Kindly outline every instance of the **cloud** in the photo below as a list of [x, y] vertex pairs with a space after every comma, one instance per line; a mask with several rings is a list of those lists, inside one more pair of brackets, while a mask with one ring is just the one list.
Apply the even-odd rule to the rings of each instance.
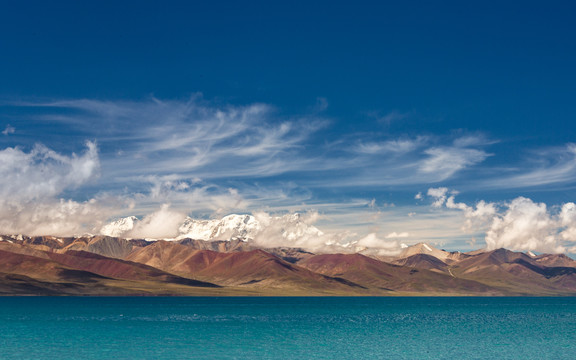
[[427, 195], [431, 197], [435, 198], [435, 200], [432, 204], [432, 207], [436, 207], [437, 208], [441, 207], [445, 203], [447, 196], [448, 188], [444, 187], [439, 187], [441, 188], [432, 188], [428, 189]]
[[512, 250], [537, 251], [557, 253], [563, 252], [566, 250], [560, 243], [557, 235], [558, 227], [557, 219], [550, 215], [547, 210], [546, 205], [542, 203], [535, 203], [529, 199], [521, 197], [515, 199], [506, 205], [507, 209], [504, 213], [498, 216], [494, 217], [491, 225], [486, 234], [485, 240], [488, 249], [507, 248]]
[[445, 180], [451, 177], [457, 172], [483, 161], [490, 155], [483, 150], [455, 147], [436, 147], [425, 150], [425, 154], [429, 156], [419, 164], [419, 172], [426, 174], [435, 174], [437, 177], [437, 181]]
[[[240, 106], [207, 101], [197, 96], [188, 100], [163, 100], [152, 98], [141, 101], [107, 101], [83, 99], [22, 104], [16, 106], [31, 108], [15, 125], [33, 138], [49, 125], [58, 127], [51, 137], [43, 137], [47, 143], [24, 152], [22, 147], [6, 149], [5, 156], [22, 156], [33, 165], [17, 188], [6, 190], [6, 197], [13, 196], [14, 204], [35, 202], [40, 198], [45, 203], [57, 203], [62, 199], [80, 204], [96, 198], [91, 207], [105, 207], [108, 218], [135, 215], [153, 224], [169, 211], [199, 218], [216, 218], [232, 213], [289, 213], [315, 210], [326, 214], [316, 221], [332, 230], [316, 237], [305, 235], [301, 245], [320, 247], [327, 243], [345, 243], [373, 232], [383, 239], [395, 229], [405, 229], [412, 239], [439, 239], [440, 231], [430, 229], [435, 220], [419, 211], [417, 217], [405, 216], [417, 209], [402, 207], [394, 211], [379, 208], [376, 201], [356, 198], [352, 195], [390, 186], [408, 187], [417, 184], [430, 184], [453, 178], [462, 171], [473, 168], [490, 155], [483, 148], [491, 143], [480, 135], [454, 134], [443, 135], [360, 133], [348, 134], [324, 129], [335, 121], [321, 117], [317, 111], [289, 117], [272, 106], [258, 103]], [[336, 201], [324, 189], [335, 189], [343, 195]], [[80, 149], [79, 140], [96, 138], [98, 147], [92, 142]], [[152, 228], [140, 228], [135, 235], [148, 237]], [[441, 203], [448, 204], [453, 193], [446, 192]], [[442, 228], [451, 237], [454, 230]], [[67, 154], [77, 153], [60, 157], [64, 146]], [[278, 243], [287, 239], [271, 237]], [[161, 204], [171, 204], [168, 209], [161, 208]], [[319, 98], [320, 109], [326, 103]], [[102, 221], [99, 212], [94, 221]], [[403, 222], [397, 227], [394, 221]]]
[[[298, 117], [283, 117], [277, 114], [272, 106], [260, 104], [238, 106], [209, 104], [197, 96], [187, 101], [164, 101], [157, 99], [142, 102], [82, 100], [57, 101], [34, 106], [68, 110], [56, 115], [45, 115], [45, 121], [57, 121], [98, 139], [106, 150], [102, 155], [109, 181], [117, 181], [149, 175], [151, 168], [158, 175], [178, 174], [184, 177], [196, 177], [204, 179], [220, 179], [226, 177], [247, 177], [254, 178], [271, 176], [294, 170], [308, 170], [309, 160], [302, 156], [303, 143], [314, 133], [326, 125], [326, 120], [312, 114]], [[100, 124], [98, 128], [91, 126], [96, 122]]]
[[354, 243], [355, 251], [370, 255], [389, 256], [394, 256], [400, 254], [401, 250], [401, 244], [397, 241], [383, 240], [378, 237], [375, 233], [371, 233]]
[[62, 155], [38, 143], [31, 151], [27, 152], [17, 147], [0, 150], [0, 190], [0, 197], [2, 201], [15, 203], [32, 201], [60, 194], [63, 190], [80, 186], [98, 175], [100, 165], [96, 143], [87, 142], [85, 153], [79, 156], [75, 154], [68, 156]]
[[168, 239], [177, 237], [179, 234], [178, 230], [186, 218], [186, 214], [181, 212], [171, 210], [169, 204], [163, 204], [159, 210], [145, 217], [140, 221], [138, 221], [132, 230], [123, 235], [124, 237], [132, 238]]
[[14, 134], [15, 132], [15, 128], [9, 124], [8, 124], [4, 130], [2, 132], [3, 135], [7, 135]]
[[394, 110], [387, 113], [380, 111], [370, 111], [366, 112], [367, 116], [386, 126], [390, 126], [392, 123], [400, 121], [408, 118], [413, 114], [410, 112], [401, 112], [397, 110]]
[[[561, 238], [566, 241], [572, 243], [576, 243], [576, 205], [572, 201], [563, 205], [561, 211], [559, 215], [560, 221], [562, 227], [562, 231], [560, 233]], [[569, 252], [575, 252], [576, 248], [573, 245]]]
[[506, 172], [502, 175], [486, 178], [479, 181], [477, 186], [486, 189], [506, 189], [517, 188], [540, 187], [547, 190], [553, 190], [549, 185], [560, 184], [568, 184], [573, 182], [576, 175], [576, 144], [570, 143], [562, 147], [531, 151], [525, 163], [513, 169], [506, 169]]
[[414, 151], [426, 143], [426, 137], [418, 137], [414, 139], [397, 139], [380, 142], [360, 142], [355, 149], [355, 151], [361, 154], [405, 154]]
[[547, 252], [557, 253], [566, 251], [567, 247], [576, 243], [576, 205], [569, 203], [564, 204], [560, 212], [554, 212], [548, 209], [546, 204], [533, 202], [530, 198], [519, 197], [509, 202], [494, 203], [479, 201], [472, 207], [464, 203], [455, 201], [455, 194], [448, 197], [445, 195], [450, 191], [446, 188], [438, 188], [429, 190], [427, 194], [435, 199], [432, 206], [436, 208], [444, 206], [448, 209], [463, 211], [464, 217], [464, 223], [461, 230], [468, 232], [479, 231], [485, 232], [486, 248], [490, 250], [504, 247], [511, 250]]
[[275, 216], [265, 212], [255, 212], [254, 216], [261, 226], [261, 230], [254, 239], [255, 243], [263, 247], [297, 247], [319, 252], [329, 252], [338, 249], [343, 250], [342, 245], [350, 235], [350, 233], [344, 232], [325, 233], [314, 226], [320, 217], [319, 213], [315, 211], [310, 211], [304, 214], [294, 213], [281, 216]]
[[385, 236], [386, 239], [397, 238], [405, 238], [409, 237], [409, 233], [405, 232], [399, 233], [393, 232]]
[[0, 213], [0, 233], [10, 234], [21, 233], [32, 235], [70, 235], [94, 230], [105, 217], [102, 205], [97, 200], [79, 201], [61, 199], [60, 195], [65, 191], [72, 190], [91, 182], [99, 173], [99, 162], [98, 151], [95, 143], [89, 141], [82, 155], [73, 154], [69, 156], [58, 153], [40, 144], [35, 145], [29, 152], [17, 147], [0, 150]]
[[24, 234], [34, 236], [43, 235], [66, 236], [70, 236], [74, 234], [95, 233], [100, 227], [108, 215], [106, 209], [94, 199], [84, 202], [78, 202], [70, 200], [45, 199], [42, 201], [32, 203], [16, 204], [18, 205], [3, 203], [0, 209], [0, 233], [5, 234]]

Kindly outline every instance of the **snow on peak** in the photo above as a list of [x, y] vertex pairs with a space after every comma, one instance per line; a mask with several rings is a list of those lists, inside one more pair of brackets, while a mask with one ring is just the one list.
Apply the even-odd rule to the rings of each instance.
[[527, 251], [529, 252], [525, 253], [531, 257], [535, 257], [536, 255], [531, 251]]
[[231, 214], [219, 220], [198, 220], [187, 217], [183, 224], [180, 226], [178, 239], [189, 238], [200, 240], [228, 240], [236, 238], [253, 239], [261, 229], [260, 225], [256, 219], [250, 215], [241, 215]]
[[[282, 216], [254, 216], [246, 214], [232, 214], [219, 219], [204, 220], [187, 217], [179, 226], [175, 240], [187, 238], [198, 240], [230, 240], [234, 239], [253, 240], [259, 235], [272, 236], [278, 236], [286, 240], [293, 242], [304, 237], [319, 237], [325, 234], [314, 226], [306, 222], [300, 214], [295, 213]], [[128, 235], [139, 226], [140, 220], [132, 216], [114, 221], [102, 227], [99, 233], [109, 236], [120, 237]]]
[[100, 233], [103, 235], [114, 237], [120, 237], [134, 228], [135, 224], [138, 220], [135, 216], [128, 217], [122, 218], [105, 225], [101, 228]]

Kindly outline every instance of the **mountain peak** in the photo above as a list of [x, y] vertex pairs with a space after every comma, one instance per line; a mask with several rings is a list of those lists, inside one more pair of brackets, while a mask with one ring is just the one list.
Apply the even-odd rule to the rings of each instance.
[[134, 228], [135, 224], [139, 219], [134, 216], [128, 216], [130, 217], [121, 218], [106, 225], [101, 228], [100, 233], [103, 235], [114, 237], [119, 237], [125, 234], [130, 231]]
[[[305, 222], [300, 214], [294, 213], [281, 216], [272, 216], [265, 218], [258, 218], [248, 214], [231, 214], [219, 219], [212, 219], [206, 220], [187, 217], [178, 228], [178, 235], [172, 240], [190, 239], [210, 241], [217, 240], [229, 240], [240, 239], [245, 241], [253, 240], [266, 230], [266, 235], [281, 237], [289, 242], [293, 242], [304, 236], [322, 236], [323, 234], [319, 229]], [[138, 225], [139, 220], [133, 216], [116, 220], [102, 227], [100, 234], [116, 237], [124, 237]]]

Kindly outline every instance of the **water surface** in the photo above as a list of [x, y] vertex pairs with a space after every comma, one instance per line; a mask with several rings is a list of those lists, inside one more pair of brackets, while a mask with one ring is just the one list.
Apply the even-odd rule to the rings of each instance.
[[268, 359], [352, 359], [371, 358], [394, 359], [576, 359], [576, 298], [378, 298], [271, 298], [213, 297], [187, 298], [111, 297], [0, 297], [0, 358], [7, 359]]

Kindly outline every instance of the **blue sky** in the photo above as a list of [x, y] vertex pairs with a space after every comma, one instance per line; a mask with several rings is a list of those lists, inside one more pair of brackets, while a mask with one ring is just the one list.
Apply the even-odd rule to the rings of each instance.
[[433, 242], [450, 249], [504, 246], [522, 250], [572, 252], [576, 236], [575, 196], [576, 150], [574, 135], [576, 80], [575, 6], [570, 2], [400, 2], [205, 2], [183, 1], [95, 2], [91, 3], [23, 1], [0, 5], [0, 161], [4, 232], [50, 233], [59, 234], [91, 231], [110, 219], [130, 215], [145, 216], [170, 203], [170, 209], [203, 218], [259, 211], [274, 213], [319, 212], [318, 227], [330, 233], [348, 232], [350, 240], [371, 234], [380, 241]]

